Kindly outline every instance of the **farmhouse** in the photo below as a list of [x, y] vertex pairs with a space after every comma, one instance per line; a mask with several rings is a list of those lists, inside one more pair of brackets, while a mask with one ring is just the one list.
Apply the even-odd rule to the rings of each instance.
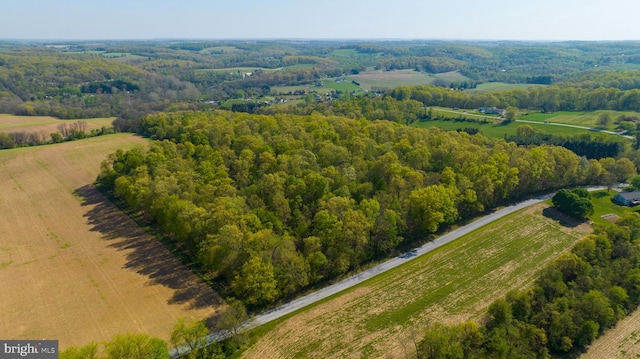
[[612, 200], [616, 203], [622, 205], [629, 206], [636, 205], [640, 204], [640, 191], [635, 191], [631, 192], [621, 192], [615, 195]]
[[488, 108], [482, 107], [479, 110], [479, 112], [487, 114], [493, 114], [504, 115], [506, 111], [507, 110], [502, 109], [499, 109], [495, 107]]

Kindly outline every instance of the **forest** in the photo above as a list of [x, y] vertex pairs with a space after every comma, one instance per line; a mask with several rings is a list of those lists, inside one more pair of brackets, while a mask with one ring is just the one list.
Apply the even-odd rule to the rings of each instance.
[[252, 306], [266, 306], [325, 280], [334, 279], [366, 263], [392, 254], [396, 248], [423, 242], [453, 223], [474, 217], [506, 202], [532, 194], [570, 186], [621, 181], [636, 173], [636, 166], [627, 158], [587, 159], [559, 146], [518, 147], [515, 143], [489, 139], [481, 135], [412, 128], [387, 121], [354, 120], [338, 116], [278, 114], [274, 116], [215, 111], [164, 113], [143, 117], [138, 132], [153, 139], [150, 150], [119, 151], [103, 163], [99, 181], [166, 233], [174, 237], [208, 270], [224, 279], [235, 296]]

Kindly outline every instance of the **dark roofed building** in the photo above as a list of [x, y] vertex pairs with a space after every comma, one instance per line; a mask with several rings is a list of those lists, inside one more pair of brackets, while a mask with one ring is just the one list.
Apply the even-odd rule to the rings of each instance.
[[613, 201], [618, 204], [628, 206], [634, 206], [640, 204], [640, 191], [635, 191], [631, 192], [621, 192], [617, 194], [613, 197]]

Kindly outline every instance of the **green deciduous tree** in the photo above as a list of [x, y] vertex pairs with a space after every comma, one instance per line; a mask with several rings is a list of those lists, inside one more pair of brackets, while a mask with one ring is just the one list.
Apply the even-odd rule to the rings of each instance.
[[145, 334], [138, 334], [129, 333], [125, 334], [118, 334], [110, 341], [104, 343], [104, 352], [107, 359], [147, 359], [151, 358], [160, 359], [169, 359], [169, 354], [166, 343], [160, 339], [151, 337]]
[[247, 303], [254, 305], [261, 305], [269, 302], [278, 296], [277, 284], [274, 272], [274, 268], [270, 261], [266, 261], [257, 255], [253, 255], [242, 267], [239, 272], [234, 278], [231, 284], [234, 291], [238, 297], [246, 298]]
[[587, 191], [575, 190], [572, 191], [564, 189], [559, 191], [553, 196], [552, 201], [555, 207], [561, 211], [575, 218], [582, 219], [594, 213], [594, 206]]
[[451, 223], [457, 218], [458, 214], [455, 204], [455, 200], [456, 196], [454, 190], [445, 187], [441, 185], [434, 185], [414, 190], [411, 192], [407, 201], [409, 220], [415, 231], [430, 233], [436, 232], [441, 224], [446, 223]]
[[608, 112], [603, 112], [598, 115], [596, 123], [597, 123], [598, 127], [605, 129], [606, 128], [610, 125], [612, 121], [611, 116]]
[[195, 321], [187, 322], [186, 318], [182, 317], [177, 320], [170, 335], [170, 343], [176, 348], [184, 344], [189, 348], [189, 358], [196, 358], [201, 348], [206, 344], [206, 340], [205, 336], [208, 334], [208, 330], [202, 321]]
[[226, 330], [230, 332], [232, 336], [236, 336], [240, 334], [241, 328], [243, 323], [249, 318], [246, 309], [242, 303], [238, 300], [232, 298], [227, 301], [227, 303], [229, 306], [220, 316], [219, 320], [216, 324], [216, 328], [219, 330]]
[[98, 352], [98, 344], [92, 343], [81, 347], [71, 347], [66, 349], [60, 353], [60, 359], [99, 359]]

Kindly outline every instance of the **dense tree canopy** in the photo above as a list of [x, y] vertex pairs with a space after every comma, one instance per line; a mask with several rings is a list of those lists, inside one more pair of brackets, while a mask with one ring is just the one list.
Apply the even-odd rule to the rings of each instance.
[[589, 193], [583, 189], [577, 189], [573, 190], [561, 189], [552, 198], [553, 205], [561, 211], [569, 215], [578, 219], [585, 218], [594, 213], [594, 207], [592, 202], [591, 202]]
[[499, 140], [490, 140], [480, 135], [413, 128], [386, 121], [355, 120], [342, 117], [279, 115], [271, 116], [218, 112], [188, 112], [147, 116], [141, 122], [139, 132], [154, 139], [149, 150], [119, 151], [103, 164], [100, 179], [131, 206], [181, 242], [210, 270], [226, 278], [235, 294], [251, 305], [264, 305], [323, 279], [339, 276], [378, 256], [389, 255], [399, 244], [425, 240], [455, 221], [473, 216], [513, 198], [540, 191], [580, 184], [594, 179], [590, 164], [562, 147], [544, 146], [529, 149]]

